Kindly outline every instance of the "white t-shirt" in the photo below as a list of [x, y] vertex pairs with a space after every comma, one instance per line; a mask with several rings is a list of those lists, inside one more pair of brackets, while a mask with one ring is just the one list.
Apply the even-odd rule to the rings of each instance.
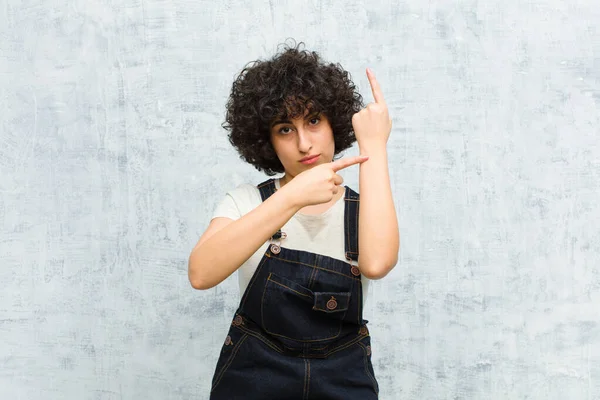
[[[334, 205], [321, 214], [312, 215], [297, 213], [280, 229], [288, 235], [281, 242], [282, 247], [325, 255], [348, 263], [345, 257], [344, 228], [344, 197], [342, 196]], [[216, 207], [213, 218], [224, 217], [236, 220], [251, 211], [262, 203], [260, 192], [256, 185], [243, 184], [228, 192], [224, 198]], [[267, 241], [238, 269], [238, 275], [240, 294], [243, 294], [258, 265], [271, 242]], [[368, 294], [369, 279], [362, 276], [363, 294], [363, 305]], [[280, 189], [279, 180], [275, 179], [275, 188]]]

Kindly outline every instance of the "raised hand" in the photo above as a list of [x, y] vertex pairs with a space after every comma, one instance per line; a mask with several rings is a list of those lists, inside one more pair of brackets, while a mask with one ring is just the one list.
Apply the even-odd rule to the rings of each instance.
[[370, 146], [385, 146], [389, 137], [392, 126], [392, 121], [390, 118], [385, 100], [379, 84], [373, 72], [368, 67], [367, 74], [374, 98], [374, 102], [367, 105], [364, 109], [353, 115], [352, 122], [359, 148], [364, 148]]

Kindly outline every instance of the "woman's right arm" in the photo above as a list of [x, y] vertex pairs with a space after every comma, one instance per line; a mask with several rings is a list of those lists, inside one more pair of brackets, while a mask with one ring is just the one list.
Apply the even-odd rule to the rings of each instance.
[[214, 218], [190, 254], [188, 265], [188, 277], [191, 284], [195, 289], [208, 289], [214, 287], [232, 274], [248, 259], [279, 229], [301, 208], [283, 187], [254, 209], [235, 221], [228, 218]]
[[330, 202], [344, 180], [336, 172], [349, 166], [367, 161], [369, 156], [354, 156], [319, 165], [298, 175], [254, 209], [235, 221], [228, 218], [215, 218], [211, 223], [192, 251], [188, 263], [188, 277], [192, 286], [197, 289], [208, 289], [214, 287], [232, 274], [298, 211], [305, 206]]

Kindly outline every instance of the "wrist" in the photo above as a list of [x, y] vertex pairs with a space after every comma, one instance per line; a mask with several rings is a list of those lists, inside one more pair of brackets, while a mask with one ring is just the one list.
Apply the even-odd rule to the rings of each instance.
[[372, 142], [370, 143], [361, 143], [358, 145], [359, 149], [359, 154], [371, 157], [375, 157], [385, 155], [387, 154], [387, 148], [385, 142]]
[[285, 208], [290, 209], [295, 213], [299, 211], [303, 207], [301, 198], [297, 194], [294, 190], [293, 186], [288, 183], [275, 192], [283, 203]]

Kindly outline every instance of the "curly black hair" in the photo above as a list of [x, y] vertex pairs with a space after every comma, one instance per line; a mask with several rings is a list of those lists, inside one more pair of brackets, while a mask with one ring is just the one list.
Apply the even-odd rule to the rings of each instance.
[[258, 60], [248, 63], [234, 81], [226, 107], [225, 121], [222, 126], [229, 131], [228, 137], [230, 142], [239, 153], [241, 158], [269, 176], [284, 172], [283, 166], [279, 160], [271, 143], [270, 136], [271, 123], [275, 118], [289, 119], [304, 116], [307, 111], [324, 114], [331, 125], [334, 137], [336, 155], [349, 148], [356, 141], [352, 124], [352, 116], [363, 107], [363, 100], [351, 79], [350, 74], [338, 64], [324, 63], [317, 52], [302, 50], [303, 42], [295, 46], [284, 45], [284, 49], [267, 61]]

